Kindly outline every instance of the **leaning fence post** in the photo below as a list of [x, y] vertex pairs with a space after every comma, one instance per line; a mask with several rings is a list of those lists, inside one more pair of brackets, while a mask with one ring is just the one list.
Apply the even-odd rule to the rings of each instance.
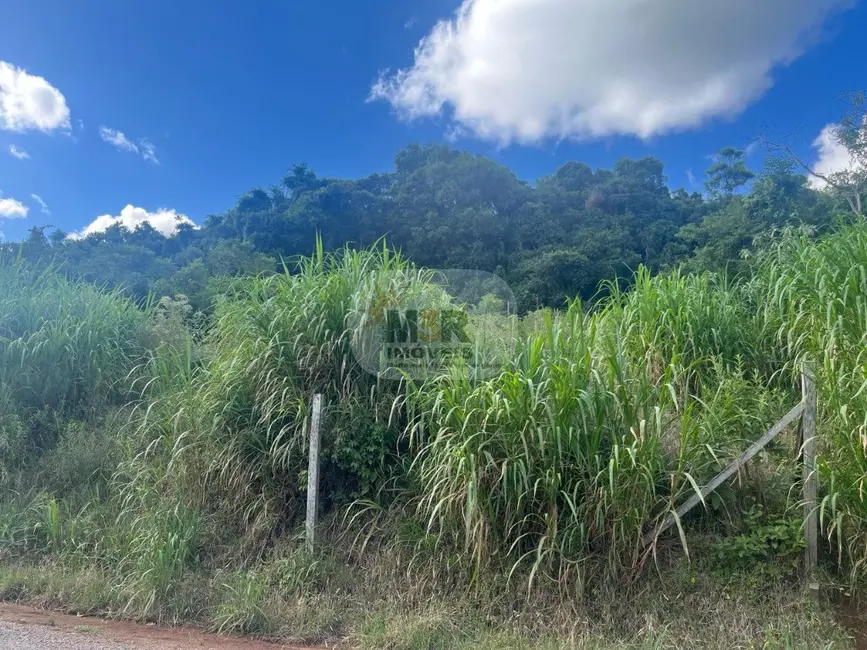
[[306, 515], [306, 542], [308, 551], [313, 551], [315, 542], [315, 532], [317, 520], [319, 500], [320, 436], [320, 426], [323, 395], [319, 394], [314, 394], [311, 414], [309, 448], [308, 477]]
[[815, 469], [816, 441], [817, 393], [812, 362], [805, 362], [802, 375], [802, 386], [804, 405], [802, 420], [802, 431], [804, 518], [804, 535], [806, 544], [804, 560], [805, 576], [809, 588], [814, 592], [818, 590], [818, 585], [814, 582], [818, 550], [818, 524], [816, 508], [817, 490], [817, 478]]

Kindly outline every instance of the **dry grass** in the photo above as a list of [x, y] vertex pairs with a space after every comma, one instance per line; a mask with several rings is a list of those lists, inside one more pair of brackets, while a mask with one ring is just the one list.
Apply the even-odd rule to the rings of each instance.
[[[529, 595], [519, 586], [503, 586], [497, 578], [474, 589], [449, 589], [409, 579], [412, 572], [401, 559], [387, 553], [369, 555], [355, 568], [332, 566], [319, 583], [301, 591], [281, 585], [278, 558], [253, 571], [220, 572], [210, 576], [188, 576], [176, 592], [174, 609], [185, 614], [163, 622], [200, 624], [225, 633], [240, 633], [297, 643], [326, 643], [373, 650], [485, 649], [564, 648], [684, 648], [730, 649], [779, 648], [852, 648], [853, 641], [829, 605], [814, 606], [801, 591], [799, 583], [788, 580], [758, 584], [748, 572], [723, 579], [679, 561], [661, 569], [661, 575], [650, 575], [631, 595], [612, 598], [599, 595], [580, 605], [563, 600], [558, 593], [536, 591]], [[0, 597], [55, 609], [139, 620], [148, 618], [122, 607], [123, 597], [111, 588], [106, 575], [93, 571], [70, 571], [61, 566], [43, 567], [6, 567], [0, 570]]]

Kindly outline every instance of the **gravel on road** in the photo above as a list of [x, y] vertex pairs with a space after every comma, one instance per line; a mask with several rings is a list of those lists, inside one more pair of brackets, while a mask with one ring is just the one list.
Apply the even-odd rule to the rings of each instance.
[[0, 621], [0, 649], [5, 650], [136, 650], [132, 646], [100, 638], [97, 632], [55, 629], [46, 626], [11, 623]]

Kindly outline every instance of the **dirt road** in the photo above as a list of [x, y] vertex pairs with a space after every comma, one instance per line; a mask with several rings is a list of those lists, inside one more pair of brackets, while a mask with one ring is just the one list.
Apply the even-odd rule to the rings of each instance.
[[142, 625], [46, 612], [25, 606], [0, 603], [0, 649], [5, 650], [242, 650], [325, 650], [324, 647], [303, 647], [212, 635], [199, 630], [184, 628], [163, 628], [151, 625]]

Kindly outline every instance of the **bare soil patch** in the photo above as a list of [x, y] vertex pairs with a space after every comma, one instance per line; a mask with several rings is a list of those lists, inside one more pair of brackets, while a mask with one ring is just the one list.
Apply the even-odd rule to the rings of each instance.
[[47, 626], [79, 635], [86, 635], [149, 650], [325, 650], [326, 646], [301, 646], [217, 635], [193, 628], [172, 628], [103, 619], [44, 611], [29, 606], [0, 602], [0, 620], [21, 625]]

